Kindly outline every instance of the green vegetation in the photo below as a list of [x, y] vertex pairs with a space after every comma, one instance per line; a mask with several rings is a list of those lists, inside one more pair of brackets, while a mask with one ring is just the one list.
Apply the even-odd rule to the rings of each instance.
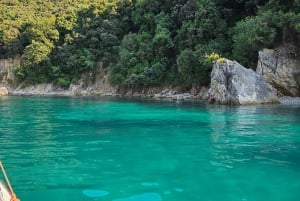
[[264, 47], [272, 47], [285, 43], [299, 43], [300, 25], [300, 0], [150, 0], [15, 0], [0, 0], [0, 58], [6, 58], [21, 55], [21, 65], [15, 69], [18, 78], [29, 83], [53, 82], [58, 85], [67, 87], [72, 83], [77, 83], [83, 76], [92, 82], [100, 67], [108, 68], [110, 73], [110, 79], [113, 84], [130, 87], [144, 87], [162, 85], [168, 85], [189, 87], [209, 84], [209, 74], [211, 70], [211, 62], [208, 62], [207, 55], [220, 55], [236, 60], [249, 67], [254, 67], [257, 59], [257, 51]]

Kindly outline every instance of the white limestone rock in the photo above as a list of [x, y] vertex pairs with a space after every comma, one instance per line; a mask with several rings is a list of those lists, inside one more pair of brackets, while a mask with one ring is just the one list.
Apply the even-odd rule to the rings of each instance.
[[211, 75], [211, 84], [209, 89], [207, 98], [210, 103], [239, 105], [268, 103], [279, 102], [277, 95], [277, 91], [269, 84], [265, 82], [261, 76], [256, 73], [251, 69], [247, 69], [235, 61], [231, 61], [226, 59], [217, 61], [213, 66], [213, 69]]

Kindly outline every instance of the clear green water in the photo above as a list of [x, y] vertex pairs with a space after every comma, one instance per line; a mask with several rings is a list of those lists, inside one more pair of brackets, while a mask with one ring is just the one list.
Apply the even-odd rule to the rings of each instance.
[[0, 97], [0, 158], [6, 167], [15, 191], [22, 201], [86, 201], [90, 200], [113, 201], [269, 201], [277, 200], [281, 201], [300, 200], [300, 106], [283, 106], [277, 105], [269, 106], [227, 107], [190, 104], [163, 103], [153, 102], [66, 98]]

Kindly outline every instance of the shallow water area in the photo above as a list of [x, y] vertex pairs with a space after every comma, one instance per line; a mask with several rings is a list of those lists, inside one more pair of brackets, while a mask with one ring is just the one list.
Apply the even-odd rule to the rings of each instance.
[[92, 200], [111, 201], [139, 200], [148, 201], [197, 201], [201, 200], [226, 201], [246, 201], [275, 200], [296, 201], [300, 200], [300, 105], [265, 105], [238, 107], [219, 106], [199, 104], [117, 99], [79, 98], [13, 97], [0, 97], [0, 159], [5, 166], [15, 191], [22, 201], [54, 200], [59, 201], [71, 200], [76, 201]]

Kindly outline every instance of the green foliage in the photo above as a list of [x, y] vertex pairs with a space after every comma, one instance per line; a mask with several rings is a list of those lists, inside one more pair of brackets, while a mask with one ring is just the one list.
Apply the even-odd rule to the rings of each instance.
[[300, 18], [300, 14], [299, 12], [300, 6], [298, 2], [292, 0], [286, 1], [274, 0], [270, 0], [258, 11], [256, 16], [248, 17], [243, 20], [239, 21], [236, 25], [232, 30], [233, 48], [233, 57], [241, 63], [250, 67], [254, 67], [257, 59], [257, 51], [265, 47], [272, 47], [279, 44], [286, 43], [294, 43], [297, 47], [298, 36], [299, 30], [298, 30]]
[[72, 31], [76, 25], [77, 20], [77, 16], [75, 10], [71, 8], [69, 8], [66, 12], [61, 14], [56, 17], [56, 26], [62, 33]]
[[205, 61], [211, 63], [213, 63], [219, 60], [223, 60], [225, 58], [223, 58], [217, 53], [213, 52], [210, 54], [206, 54], [205, 57]]
[[198, 78], [195, 78], [196, 68], [200, 65], [198, 60], [195, 54], [192, 50], [188, 49], [182, 51], [177, 60], [178, 68], [178, 70], [181, 76], [181, 78], [184, 84], [188, 86], [193, 84], [196, 80], [194, 80]]
[[[184, 12], [184, 16], [189, 16], [188, 20], [183, 21], [181, 28], [179, 29], [177, 39], [179, 48], [182, 50], [186, 48], [191, 49], [195, 49], [196, 46], [200, 44], [205, 44], [212, 40], [219, 38], [224, 38], [225, 36], [226, 25], [225, 22], [219, 14], [216, 4], [212, 1], [203, 0], [193, 3], [194, 7], [199, 8], [194, 11], [189, 11], [195, 14], [191, 16]], [[190, 9], [194, 9], [192, 6]]]
[[58, 77], [57, 81], [56, 85], [57, 84], [62, 87], [68, 87], [71, 83], [70, 77], [65, 75], [60, 75], [62, 76]]
[[101, 63], [110, 72], [110, 79], [113, 84], [131, 87], [145, 87], [161, 85], [183, 85], [188, 88], [197, 85], [208, 85], [213, 60], [218, 59], [218, 54], [234, 59], [249, 67], [256, 67], [257, 51], [265, 47], [271, 47], [285, 43], [294, 43], [299, 47], [300, 17], [300, 0], [166, 0], [162, 1], [154, 0], [63, 0], [59, 1], [55, 0], [42, 1], [38, 0], [25, 1], [21, 0], [1, 0], [0, 5], [0, 58], [12, 57], [17, 54], [21, 55], [22, 63], [15, 71], [19, 79], [34, 83], [49, 82], [65, 87], [83, 78], [83, 74], [88, 75], [88, 79], [93, 80], [98, 69], [97, 65]]
[[213, 52], [208, 55], [204, 52], [208, 52], [212, 51], [211, 46], [207, 45], [209, 46], [196, 47], [198, 48], [194, 51], [193, 51], [189, 49], [182, 51], [177, 60], [177, 64], [179, 69], [181, 84], [187, 87], [194, 86], [205, 85], [209, 84], [210, 80], [210, 74], [213, 62], [211, 61], [216, 59], [220, 59], [222, 58], [218, 54]]
[[268, 18], [264, 18], [264, 16], [258, 16], [254, 17], [247, 17], [246, 19], [239, 22], [237, 24], [233, 29], [233, 39], [234, 43], [233, 48], [233, 57], [237, 60], [243, 64], [247, 66], [252, 66], [255, 64], [257, 57], [257, 52], [262, 48], [268, 46], [273, 43], [276, 36], [276, 29], [270, 26], [270, 21], [269, 23]]
[[168, 27], [169, 27], [169, 23], [168, 23], [170, 19], [163, 13], [159, 13], [161, 14], [157, 15], [157, 24], [154, 36], [153, 37], [153, 46], [155, 51], [158, 56], [163, 57], [169, 54], [169, 53], [172, 49], [175, 46], [171, 37], [171, 33]]
[[25, 79], [26, 73], [25, 71], [24, 73], [24, 68], [22, 68], [19, 66], [14, 66], [13, 65], [12, 70], [17, 79], [18, 80], [20, 81]]
[[26, 67], [25, 68], [29, 67], [33, 67], [36, 66], [46, 59], [47, 59], [50, 52], [51, 52], [51, 48], [46, 44], [38, 41], [33, 40], [30, 45], [26, 46], [24, 53], [22, 56], [22, 66]]

